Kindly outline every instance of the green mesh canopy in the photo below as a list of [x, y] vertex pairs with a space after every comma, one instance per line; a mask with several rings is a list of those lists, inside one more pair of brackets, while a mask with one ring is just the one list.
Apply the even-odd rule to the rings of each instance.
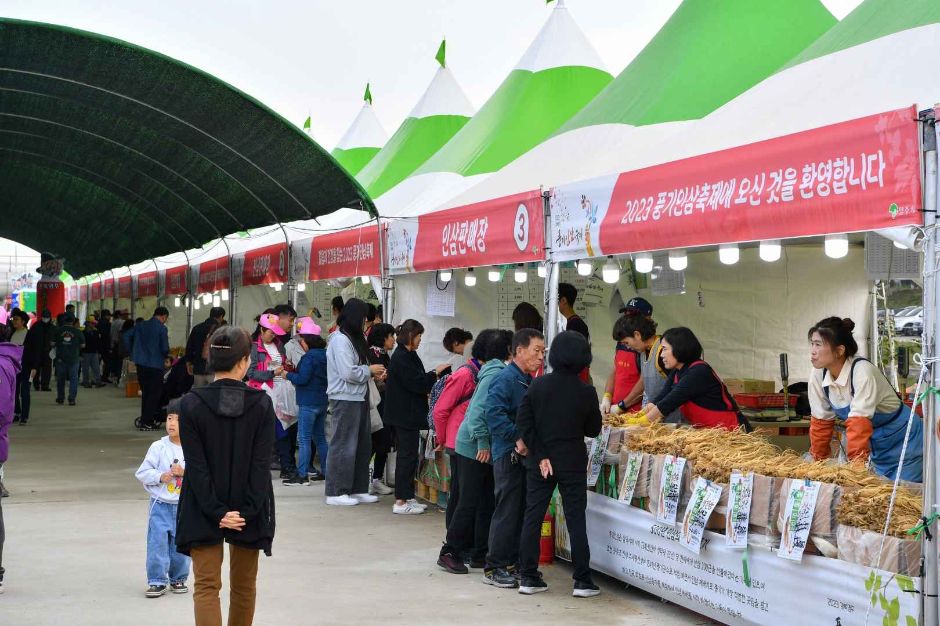
[[82, 275], [194, 247], [228, 233], [326, 214], [348, 205], [376, 212], [366, 192], [329, 154], [298, 129], [254, 99], [210, 75], [165, 56], [119, 40], [59, 26], [0, 18], [0, 211], [6, 218], [0, 224], [0, 235], [64, 257], [71, 274]]

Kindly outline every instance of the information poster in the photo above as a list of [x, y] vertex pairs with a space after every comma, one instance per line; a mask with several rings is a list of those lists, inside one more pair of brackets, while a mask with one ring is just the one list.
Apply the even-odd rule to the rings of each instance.
[[675, 525], [677, 516], [681, 491], [681, 481], [686, 459], [667, 455], [663, 464], [657, 510], [657, 520], [663, 523]]

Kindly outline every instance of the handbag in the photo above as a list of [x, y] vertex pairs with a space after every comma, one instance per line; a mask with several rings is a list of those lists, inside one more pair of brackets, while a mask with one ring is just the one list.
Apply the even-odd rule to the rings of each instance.
[[377, 387], [374, 381], [371, 377], [368, 384], [368, 394], [369, 410], [371, 426], [371, 433], [374, 433], [383, 428], [384, 426], [381, 415], [378, 410], [378, 406], [381, 400]]

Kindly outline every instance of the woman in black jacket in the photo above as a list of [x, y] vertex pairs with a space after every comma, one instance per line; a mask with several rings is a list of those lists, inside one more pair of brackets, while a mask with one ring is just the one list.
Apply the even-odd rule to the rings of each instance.
[[[369, 493], [373, 495], [391, 495], [393, 491], [384, 481], [388, 454], [391, 450], [393, 445], [393, 427], [385, 424], [383, 418], [383, 427], [372, 433], [371, 437], [374, 457], [372, 478], [370, 484]], [[368, 360], [370, 365], [381, 365], [388, 369], [390, 365], [390, 356], [389, 351], [393, 349], [395, 344], [395, 328], [389, 324], [379, 323], [371, 325], [367, 340], [369, 345]], [[380, 415], [384, 417], [385, 380], [375, 379], [375, 383], [380, 395], [380, 401], [377, 407]]]
[[180, 437], [186, 463], [186, 471], [180, 498], [176, 540], [177, 550], [192, 557], [195, 582], [194, 597], [196, 626], [222, 623], [219, 599], [224, 542], [229, 544], [230, 572], [230, 623], [250, 623], [254, 612], [259, 549], [270, 557], [275, 528], [274, 500], [269, 466], [274, 437], [275, 413], [269, 396], [263, 391], [250, 388], [242, 382], [249, 367], [250, 338], [247, 332], [239, 327], [227, 326], [217, 330], [210, 339], [208, 369], [215, 374], [214, 383], [190, 392], [181, 400]]
[[579, 378], [579, 373], [591, 364], [590, 345], [583, 335], [573, 330], [559, 333], [550, 346], [549, 357], [552, 373], [534, 379], [522, 401], [516, 421], [519, 434], [528, 449], [525, 459], [526, 471], [526, 509], [520, 538], [520, 594], [534, 594], [548, 589], [538, 570], [540, 528], [552, 494], [557, 485], [563, 500], [566, 522], [571, 543], [575, 597], [589, 597], [599, 595], [599, 590], [593, 583], [590, 570], [590, 554], [585, 526], [587, 455], [584, 438], [598, 436], [602, 422], [596, 390]]
[[383, 422], [394, 427], [397, 442], [396, 447], [395, 495], [396, 499], [393, 509], [394, 514], [413, 515], [424, 513], [425, 507], [415, 501], [414, 479], [417, 472], [419, 460], [419, 431], [427, 428], [428, 396], [441, 371], [447, 368], [447, 364], [439, 365], [434, 371], [426, 372], [417, 351], [425, 328], [416, 320], [408, 319], [396, 330], [398, 346], [391, 357], [385, 392]]

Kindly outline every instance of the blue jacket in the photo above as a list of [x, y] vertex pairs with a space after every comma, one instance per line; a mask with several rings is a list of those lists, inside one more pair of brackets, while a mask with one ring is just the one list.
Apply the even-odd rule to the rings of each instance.
[[327, 393], [327, 362], [326, 349], [320, 348], [308, 350], [301, 359], [297, 367], [297, 371], [287, 373], [287, 379], [295, 385], [297, 402], [298, 406], [321, 408], [326, 407], [328, 402]]
[[509, 365], [502, 369], [490, 385], [484, 409], [484, 414], [491, 438], [491, 453], [494, 462], [508, 454], [513, 450], [520, 436], [515, 423], [517, 411], [533, 377], [524, 372], [512, 361]]
[[130, 353], [132, 362], [139, 366], [162, 370], [164, 369], [164, 362], [169, 353], [168, 332], [166, 326], [154, 316], [148, 320], [136, 325], [123, 336], [124, 348]]
[[478, 374], [477, 385], [457, 434], [455, 449], [457, 453], [471, 459], [475, 459], [478, 452], [484, 450], [490, 451], [490, 436], [484, 413], [484, 405], [488, 396], [491, 383], [506, 366], [504, 362], [498, 359], [492, 359], [486, 362]]

